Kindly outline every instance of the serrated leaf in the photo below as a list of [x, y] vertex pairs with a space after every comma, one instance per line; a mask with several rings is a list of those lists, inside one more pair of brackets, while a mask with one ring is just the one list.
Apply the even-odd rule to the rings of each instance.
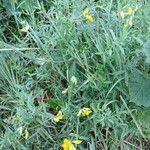
[[134, 72], [134, 73], [130, 75], [129, 85], [130, 101], [135, 103], [140, 106], [142, 105], [146, 107], [150, 106], [150, 79], [148, 79], [145, 77], [144, 76], [142, 73], [138, 72]]
[[148, 41], [145, 43], [144, 42], [143, 48], [143, 52], [146, 57], [146, 63], [150, 63], [150, 40]]

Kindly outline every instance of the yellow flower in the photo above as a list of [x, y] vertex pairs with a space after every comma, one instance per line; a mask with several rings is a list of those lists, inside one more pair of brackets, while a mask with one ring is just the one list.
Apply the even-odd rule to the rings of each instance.
[[57, 122], [58, 122], [63, 119], [63, 115], [61, 111], [60, 110], [54, 118], [54, 121]]
[[66, 139], [64, 139], [64, 141], [62, 145], [63, 149], [64, 150], [76, 150], [76, 149], [70, 140]]
[[86, 15], [86, 20], [91, 23], [95, 20], [94, 19], [93, 16], [89, 15], [87, 17]]
[[133, 14], [134, 10], [133, 11], [132, 7], [128, 7], [128, 9], [126, 15], [130, 15], [129, 16]]
[[66, 94], [68, 92], [68, 88], [65, 88], [62, 92], [62, 94]]
[[117, 16], [120, 16], [122, 19], [126, 16], [132, 16], [134, 13], [134, 11], [132, 7], [128, 7], [127, 12], [121, 11], [117, 13]]
[[70, 80], [74, 85], [77, 85], [77, 78], [74, 76], [72, 76]]
[[89, 23], [92, 23], [94, 20], [93, 15], [92, 17], [89, 13], [89, 9], [88, 8], [84, 9], [83, 14], [83, 15]]
[[77, 116], [80, 116], [81, 115], [85, 117], [86, 115], [88, 117], [92, 112], [93, 111], [89, 108], [83, 107], [85, 108], [82, 108], [79, 112]]
[[85, 8], [83, 12], [83, 16], [85, 17], [89, 15], [89, 9], [87, 8]]
[[73, 142], [73, 143], [78, 145], [82, 143], [82, 141], [80, 140], [76, 140], [74, 141]]

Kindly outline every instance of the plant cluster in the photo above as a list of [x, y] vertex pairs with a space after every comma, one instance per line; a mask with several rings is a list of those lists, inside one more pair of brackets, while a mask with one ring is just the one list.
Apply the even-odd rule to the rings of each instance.
[[0, 0], [0, 150], [6, 150], [72, 150], [127, 150], [125, 149], [136, 150], [149, 149], [150, 127], [150, 68], [150, 2], [145, 0], [91, 0], [89, 1], [83, 0]]

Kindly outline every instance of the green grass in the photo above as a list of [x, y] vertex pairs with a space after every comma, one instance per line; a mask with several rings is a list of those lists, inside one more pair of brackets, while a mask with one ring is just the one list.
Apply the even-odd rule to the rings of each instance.
[[[150, 2], [142, 0], [94, 0], [89, 1], [81, 0], [55, 0], [51, 1], [47, 0], [0, 0], [0, 150], [60, 150], [64, 140], [66, 138], [72, 141], [79, 139], [83, 141], [80, 145], [76, 145], [78, 150], [120, 150], [142, 150], [149, 149], [148, 145], [150, 136], [149, 115], [149, 103], [150, 99], [145, 93], [142, 95], [134, 94], [135, 89], [132, 85], [132, 73], [138, 85], [141, 83], [137, 78], [138, 74], [143, 75], [146, 83], [149, 83], [149, 72], [150, 72], [148, 60], [150, 56], [148, 51], [143, 55], [143, 45], [150, 40], [150, 21], [149, 16]], [[76, 116], [82, 107], [89, 107], [92, 111], [89, 117]], [[122, 18], [116, 14], [122, 11], [126, 12], [128, 7], [132, 7], [135, 13]], [[85, 17], [82, 14], [85, 8], [89, 8], [89, 13], [95, 20], [91, 23], [87, 22]], [[63, 114], [63, 119], [57, 123], [53, 119], [60, 109]], [[132, 19], [133, 25], [125, 27], [125, 24], [128, 19]], [[77, 84], [74, 84], [71, 80], [73, 75], [77, 80]], [[23, 27], [30, 27], [26, 32], [20, 32]], [[68, 88], [68, 92], [63, 95], [62, 91]], [[143, 86], [148, 90], [150, 85]], [[146, 101], [142, 101], [143, 98], [146, 96]], [[134, 99], [133, 95], [140, 98]]]

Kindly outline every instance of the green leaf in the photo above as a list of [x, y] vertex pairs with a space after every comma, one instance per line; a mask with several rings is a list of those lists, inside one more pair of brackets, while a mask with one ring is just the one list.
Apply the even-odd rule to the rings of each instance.
[[49, 100], [48, 103], [49, 107], [56, 110], [60, 110], [63, 105], [63, 102], [59, 100], [53, 99]]
[[150, 63], [150, 40], [148, 41], [145, 43], [144, 42], [143, 48], [143, 52], [146, 57], [146, 63]]
[[140, 106], [142, 105], [146, 107], [150, 106], [150, 79], [146, 78], [143, 74], [137, 71], [133, 73], [130, 76], [129, 85], [130, 101], [135, 103]]

